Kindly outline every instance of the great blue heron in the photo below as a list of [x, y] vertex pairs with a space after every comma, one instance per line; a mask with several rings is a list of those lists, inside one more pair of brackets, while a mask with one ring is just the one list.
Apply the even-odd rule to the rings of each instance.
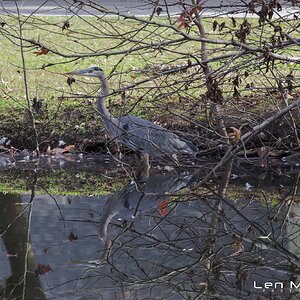
[[147, 166], [149, 167], [149, 156], [160, 156], [165, 155], [170, 156], [178, 154], [188, 154], [194, 156], [197, 152], [197, 147], [188, 141], [179, 137], [175, 134], [167, 130], [162, 127], [147, 120], [142, 119], [132, 115], [127, 115], [116, 118], [112, 117], [105, 105], [105, 98], [109, 93], [109, 88], [108, 83], [102, 68], [97, 66], [93, 66], [86, 69], [65, 73], [68, 75], [84, 76], [97, 78], [100, 80], [102, 87], [101, 91], [97, 98], [97, 107], [101, 117], [104, 126], [110, 138], [119, 141], [128, 148], [132, 150], [146, 161]]

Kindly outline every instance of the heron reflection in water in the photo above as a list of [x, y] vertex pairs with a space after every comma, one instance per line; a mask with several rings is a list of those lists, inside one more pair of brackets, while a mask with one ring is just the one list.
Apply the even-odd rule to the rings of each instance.
[[120, 214], [120, 216], [129, 214], [134, 218], [140, 213], [138, 212], [146, 213], [146, 211], [158, 207], [161, 202], [170, 198], [170, 195], [188, 186], [197, 181], [198, 175], [188, 174], [181, 175], [171, 174], [155, 174], [150, 176], [141, 185], [137, 182], [131, 182], [126, 185], [124, 189], [116, 192], [109, 198], [104, 208], [102, 216], [100, 220], [99, 229], [99, 237], [104, 243], [104, 247], [102, 259], [106, 259], [108, 257], [112, 242], [108, 234], [108, 227], [111, 221], [116, 215]]

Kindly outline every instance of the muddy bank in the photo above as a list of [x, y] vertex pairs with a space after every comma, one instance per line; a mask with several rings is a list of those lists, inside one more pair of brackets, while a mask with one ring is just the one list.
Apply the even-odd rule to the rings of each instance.
[[[105, 153], [110, 152], [114, 155], [118, 150], [117, 145], [108, 141], [99, 116], [93, 104], [89, 102], [82, 104], [77, 104], [62, 107], [54, 111], [45, 104], [39, 110], [35, 111], [36, 127], [41, 152], [46, 153], [56, 148], [62, 148], [74, 145], [73, 150], [79, 151]], [[189, 140], [198, 146], [200, 153], [206, 156], [210, 155], [214, 156], [223, 154], [222, 140], [218, 134], [218, 121], [212, 117], [208, 118], [203, 115], [203, 107], [198, 106], [191, 113], [191, 122], [178, 115], [172, 115], [167, 112], [158, 111], [156, 115], [151, 111], [147, 119], [160, 124], [164, 127]], [[275, 121], [251, 140], [245, 147], [247, 155], [257, 157], [262, 155], [261, 151], [269, 154], [273, 157], [282, 157], [290, 154], [299, 147], [298, 134], [292, 126], [288, 116]], [[29, 115], [24, 109], [8, 108], [0, 112], [0, 151], [4, 152], [12, 148], [21, 151], [25, 149], [31, 151], [35, 149], [34, 133]], [[276, 111], [268, 111], [264, 110], [251, 115], [251, 122], [248, 115], [241, 115], [238, 109], [224, 109], [223, 116], [226, 128], [234, 127], [240, 130], [242, 134], [251, 131], [253, 127], [272, 115]], [[238, 154], [243, 155], [244, 151]], [[121, 150], [126, 152], [126, 148]]]

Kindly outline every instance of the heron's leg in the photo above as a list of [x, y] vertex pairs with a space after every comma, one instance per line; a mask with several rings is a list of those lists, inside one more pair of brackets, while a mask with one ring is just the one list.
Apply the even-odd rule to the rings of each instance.
[[178, 158], [176, 154], [172, 154], [172, 156], [171, 156], [174, 163], [178, 166], [180, 165]]
[[122, 154], [120, 145], [117, 141], [116, 143], [117, 147], [118, 158], [121, 160], [123, 158], [123, 154]]
[[150, 165], [149, 162], [149, 155], [145, 153], [137, 152], [136, 155], [136, 177], [138, 181], [146, 181], [149, 176]]
[[104, 239], [103, 237], [104, 245], [103, 252], [101, 256], [101, 260], [107, 260], [112, 244], [112, 242], [110, 238], [106, 237]]

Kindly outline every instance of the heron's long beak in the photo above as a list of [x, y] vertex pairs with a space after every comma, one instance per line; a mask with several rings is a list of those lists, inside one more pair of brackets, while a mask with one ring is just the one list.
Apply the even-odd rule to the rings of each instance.
[[88, 73], [86, 69], [82, 70], [75, 71], [64, 73], [66, 75], [71, 75], [84, 76]]

